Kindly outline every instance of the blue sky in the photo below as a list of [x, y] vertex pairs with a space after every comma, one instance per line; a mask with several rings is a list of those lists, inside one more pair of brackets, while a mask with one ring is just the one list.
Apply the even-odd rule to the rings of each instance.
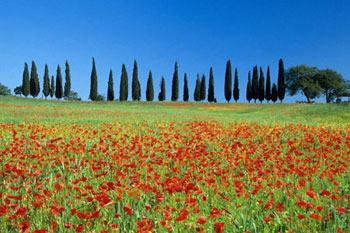
[[[303, 0], [286, 1], [282, 0], [254, 1], [185, 1], [181, 0], [155, 1], [101, 1], [77, 0], [73, 1], [1, 0], [0, 5], [1, 12], [0, 17], [0, 82], [12, 89], [21, 84], [24, 62], [30, 64], [33, 59], [36, 63], [41, 85], [46, 62], [49, 67], [50, 75], [56, 75], [56, 68], [59, 63], [64, 73], [65, 60], [69, 61], [71, 69], [72, 90], [77, 91], [80, 97], [87, 101], [89, 93], [92, 57], [95, 57], [97, 68], [99, 93], [106, 95], [109, 70], [113, 70], [116, 96], [119, 97], [119, 86], [122, 63], [126, 65], [129, 78], [129, 101], [131, 97], [131, 81], [134, 58], [138, 62], [143, 101], [145, 97], [145, 88], [149, 70], [152, 69], [156, 98], [158, 94], [161, 76], [165, 77], [166, 83], [167, 101], [171, 94], [171, 83], [175, 60], [179, 63], [180, 86], [180, 96], [182, 100], [183, 79], [184, 71], [189, 76], [190, 100], [193, 100], [193, 92], [197, 73], [205, 74], [208, 82], [209, 70], [213, 66], [214, 74], [215, 95], [219, 102], [224, 102], [224, 80], [226, 61], [230, 58], [233, 68], [238, 68], [241, 93], [240, 102], [246, 102], [245, 93], [248, 72], [256, 65], [261, 66], [265, 71], [270, 64], [272, 82], [277, 82], [278, 60], [283, 57], [286, 68], [300, 64], [334, 69], [346, 79], [350, 79], [350, 2], [346, 0]], [[305, 99], [301, 95], [294, 97], [285, 96], [287, 103]]]

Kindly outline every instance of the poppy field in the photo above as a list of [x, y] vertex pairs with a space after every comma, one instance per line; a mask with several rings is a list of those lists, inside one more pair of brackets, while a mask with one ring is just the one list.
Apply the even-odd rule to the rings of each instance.
[[[284, 104], [279, 111], [275, 105], [197, 105], [193, 106], [180, 103], [165, 103], [150, 105], [139, 103], [126, 107], [117, 103], [111, 104], [63, 103], [27, 100], [22, 104], [10, 99], [0, 101], [0, 232], [42, 233], [47, 232], [264, 232], [350, 232], [350, 175], [349, 171], [350, 147], [350, 124], [347, 117], [350, 111], [341, 106], [336, 113], [325, 114], [331, 107], [326, 105], [304, 106]], [[265, 113], [252, 118], [242, 116], [248, 113], [261, 111]]]

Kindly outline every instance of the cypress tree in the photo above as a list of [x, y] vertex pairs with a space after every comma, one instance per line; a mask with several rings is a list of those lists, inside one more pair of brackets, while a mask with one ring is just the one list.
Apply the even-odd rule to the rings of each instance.
[[200, 97], [201, 101], [205, 100], [206, 96], [206, 79], [204, 73], [202, 76], [200, 88]]
[[248, 80], [246, 94], [246, 98], [250, 104], [250, 100], [251, 101], [253, 97], [252, 88], [251, 73], [249, 70], [248, 75]]
[[225, 97], [228, 103], [230, 101], [232, 93], [232, 77], [231, 64], [230, 60], [228, 60], [226, 65], [225, 80]]
[[262, 104], [263, 99], [264, 101], [265, 95], [265, 80], [263, 71], [261, 67], [260, 68], [260, 72], [259, 87], [259, 92], [258, 97], [259, 95], [259, 100]]
[[277, 87], [275, 83], [273, 83], [272, 88], [271, 96], [271, 100], [275, 103], [277, 100], [278, 96]]
[[55, 93], [55, 80], [53, 75], [52, 74], [51, 80], [50, 95], [50, 96], [52, 99]]
[[25, 61], [25, 66], [23, 74], [22, 87], [22, 93], [26, 98], [29, 95], [30, 91], [30, 87], [29, 74], [28, 65]]
[[279, 62], [278, 80], [278, 97], [281, 102], [281, 104], [285, 96], [285, 79], [284, 74], [285, 76], [284, 64], [282, 59], [280, 59]]
[[138, 81], [138, 88], [137, 86], [138, 94], [138, 99], [136, 99], [140, 101], [141, 99], [141, 86], [139, 80]]
[[265, 98], [267, 101], [268, 103], [271, 99], [271, 87], [270, 72], [270, 67], [268, 66], [267, 72], [266, 87], [265, 94]]
[[178, 70], [178, 64], [179, 63], [175, 62], [175, 68], [173, 76], [172, 85], [172, 92], [171, 99], [172, 101], [176, 101], [178, 100], [179, 88]]
[[150, 69], [149, 73], [148, 82], [147, 80], [146, 96], [146, 100], [149, 101], [153, 101], [154, 97], [154, 93], [153, 82], [152, 73]]
[[158, 100], [160, 101], [164, 101], [166, 97], [165, 82], [165, 80], [163, 76], [161, 80], [160, 89], [161, 89], [159, 94], [158, 96]]
[[50, 93], [50, 80], [48, 68], [47, 63], [45, 66], [45, 70], [43, 85], [43, 93], [45, 97], [46, 100], [47, 98], [47, 97]]
[[113, 75], [112, 70], [111, 68], [109, 75], [108, 86], [107, 97], [108, 101], [113, 101], [114, 99], [114, 92]]
[[139, 88], [138, 73], [138, 68], [136, 60], [134, 60], [133, 76], [132, 81], [132, 98], [135, 102], [135, 100], [140, 100], [139, 95], [139, 90], [140, 86]]
[[122, 66], [122, 71], [120, 85], [120, 93], [119, 100], [122, 101], [127, 101], [128, 97], [128, 77], [125, 65], [124, 63]]
[[187, 75], [185, 72], [184, 77], [184, 90], [183, 95], [183, 99], [186, 103], [189, 99], [189, 91], [188, 84]]
[[238, 74], [237, 67], [235, 70], [234, 88], [233, 91], [233, 96], [236, 103], [237, 103], [237, 102], [239, 98], [239, 87]]
[[61, 99], [63, 95], [63, 87], [62, 80], [61, 69], [59, 65], [58, 65], [57, 69], [56, 82], [56, 87], [55, 96], [57, 99]]
[[34, 61], [32, 61], [32, 64], [30, 78], [30, 93], [33, 97], [34, 99], [39, 94], [40, 90], [39, 81], [37, 72], [37, 68]]
[[196, 84], [194, 94], [194, 100], [198, 102], [199, 101], [201, 100], [200, 91], [201, 82], [199, 76], [199, 74], [197, 74]]
[[210, 68], [209, 80], [208, 95], [208, 102], [214, 102], [215, 97], [214, 96], [214, 83], [213, 70], [211, 66]]
[[97, 100], [97, 94], [98, 96], [97, 87], [98, 84], [97, 79], [97, 74], [95, 65], [95, 61], [94, 58], [92, 58], [93, 62], [92, 70], [91, 75], [91, 79], [90, 94], [89, 96], [90, 100], [95, 101]]
[[65, 74], [65, 80], [64, 93], [64, 97], [68, 98], [69, 95], [71, 90], [71, 82], [70, 71], [70, 67], [68, 62], [66, 59], [65, 67], [66, 65]]
[[258, 99], [259, 95], [259, 84], [258, 69], [256, 65], [253, 69], [252, 87], [252, 98], [253, 98], [255, 103], [256, 103], [256, 99]]

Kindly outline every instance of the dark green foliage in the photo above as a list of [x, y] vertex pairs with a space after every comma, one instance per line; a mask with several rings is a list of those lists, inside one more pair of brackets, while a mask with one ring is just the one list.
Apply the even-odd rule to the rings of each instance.
[[184, 77], [184, 90], [183, 95], [183, 99], [186, 103], [189, 99], [189, 91], [188, 84], [187, 75], [185, 72]]
[[285, 73], [283, 61], [284, 60], [280, 59], [279, 62], [278, 80], [278, 97], [281, 102], [282, 102], [285, 96], [285, 87], [286, 89], [285, 80]]
[[225, 80], [225, 97], [228, 103], [230, 101], [232, 93], [232, 75], [231, 64], [230, 60], [228, 60], [226, 65]]
[[261, 67], [260, 68], [260, 74], [259, 83], [258, 94], [259, 92], [258, 97], [260, 102], [262, 103], [263, 99], [264, 101], [265, 95], [265, 80], [263, 71]]
[[205, 100], [206, 96], [206, 79], [204, 73], [202, 76], [200, 88], [200, 98], [202, 101]]
[[65, 74], [65, 80], [64, 93], [64, 97], [68, 97], [70, 93], [71, 89], [71, 82], [70, 71], [70, 67], [68, 62], [66, 59], [65, 67], [66, 65]]
[[153, 82], [152, 73], [150, 69], [149, 73], [148, 82], [147, 80], [146, 96], [146, 100], [149, 101], [153, 101], [154, 97], [154, 91]]
[[251, 71], [249, 71], [248, 76], [248, 80], [246, 94], [246, 98], [250, 104], [251, 99], [252, 101], [253, 96], [251, 76]]
[[30, 91], [30, 86], [29, 75], [28, 64], [26, 63], [25, 62], [25, 66], [23, 74], [22, 87], [22, 93], [26, 98], [29, 95]]
[[93, 63], [92, 68], [91, 77], [91, 81], [90, 92], [89, 99], [93, 101], [95, 101], [97, 100], [98, 90], [97, 92], [98, 86], [97, 73], [96, 69], [95, 62], [94, 58], [92, 58]]
[[14, 91], [15, 95], [21, 95], [22, 93], [22, 86], [16, 86], [18, 87], [14, 88]]
[[141, 86], [139, 80], [138, 81], [138, 99], [140, 102], [141, 98]]
[[239, 86], [238, 75], [238, 71], [236, 67], [235, 72], [234, 87], [233, 92], [233, 96], [236, 103], [237, 103], [237, 102], [239, 99]]
[[45, 70], [43, 86], [43, 93], [45, 97], [45, 99], [47, 98], [50, 93], [50, 80], [48, 68], [47, 63], [45, 66]]
[[122, 101], [127, 101], [128, 97], [128, 77], [125, 65], [124, 63], [122, 66], [122, 71], [120, 85], [120, 91], [119, 100]]
[[3, 95], [11, 95], [11, 91], [7, 86], [3, 85], [0, 83], [0, 96]]
[[271, 100], [275, 103], [277, 100], [278, 96], [277, 87], [275, 83], [273, 83], [272, 88], [271, 96]]
[[61, 99], [63, 96], [63, 85], [62, 80], [61, 69], [59, 65], [58, 65], [57, 69], [56, 80], [56, 87], [55, 96], [57, 99]]
[[319, 71], [317, 67], [309, 67], [305, 65], [297, 65], [299, 66], [290, 67], [286, 73], [286, 85], [290, 95], [292, 96], [300, 92], [306, 96], [308, 102], [310, 103], [312, 98], [313, 99], [319, 97], [322, 91], [322, 89], [317, 80], [316, 77]]
[[105, 99], [106, 99], [104, 95], [98, 94], [96, 100], [97, 101], [105, 101]]
[[69, 95], [67, 96], [69, 97], [65, 97], [66, 100], [71, 101], [81, 101], [81, 99], [82, 98], [78, 97], [78, 93], [73, 91], [70, 91]]
[[114, 91], [113, 76], [112, 70], [111, 68], [109, 75], [108, 85], [107, 98], [108, 101], [113, 101], [114, 99]]
[[252, 96], [254, 100], [255, 104], [256, 103], [256, 99], [260, 98], [259, 97], [259, 81], [258, 72], [258, 68], [256, 65], [253, 69], [252, 87]]
[[211, 66], [210, 70], [209, 79], [208, 95], [208, 102], [214, 102], [215, 97], [214, 94], [214, 83], [213, 70]]
[[134, 62], [133, 74], [132, 83], [132, 98], [135, 102], [135, 100], [140, 100], [140, 98], [139, 94], [140, 90], [138, 89], [140, 89], [138, 77], [138, 68], [136, 60]]
[[194, 100], [198, 102], [199, 101], [201, 100], [200, 91], [201, 82], [199, 76], [199, 74], [197, 74], [196, 84], [194, 94]]
[[271, 84], [270, 71], [270, 67], [268, 66], [267, 72], [266, 87], [265, 94], [265, 98], [267, 101], [268, 103], [271, 99]]
[[55, 79], [53, 75], [52, 74], [51, 80], [50, 95], [50, 96], [52, 99], [55, 93]]
[[40, 91], [39, 78], [38, 80], [37, 68], [34, 61], [32, 61], [32, 64], [30, 78], [30, 93], [33, 97], [33, 98], [37, 97]]
[[166, 92], [165, 85], [165, 81], [164, 77], [162, 77], [160, 87], [160, 92], [158, 96], [158, 100], [160, 101], [164, 101], [166, 98]]
[[340, 73], [339, 75], [336, 71], [329, 69], [325, 69], [327, 70], [321, 70], [316, 74], [315, 79], [323, 90], [322, 92], [326, 97], [326, 102], [329, 103], [335, 99], [337, 97], [343, 96], [346, 91], [346, 88], [345, 81]]
[[178, 69], [178, 64], [179, 63], [175, 62], [175, 68], [173, 76], [172, 85], [172, 90], [171, 101], [176, 101], [178, 100], [179, 90], [179, 86]]

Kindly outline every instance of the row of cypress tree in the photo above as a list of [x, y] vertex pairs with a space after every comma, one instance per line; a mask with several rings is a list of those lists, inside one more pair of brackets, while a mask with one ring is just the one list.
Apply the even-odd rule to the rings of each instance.
[[[68, 61], [66, 61], [65, 66], [66, 66], [65, 73], [65, 79], [64, 92], [63, 89], [63, 85], [62, 80], [61, 69], [59, 64], [57, 68], [56, 81], [56, 86], [55, 83], [55, 79], [53, 75], [50, 80], [49, 72], [47, 64], [45, 64], [45, 70], [43, 80], [43, 90], [42, 92], [46, 99], [50, 95], [51, 98], [55, 97], [60, 100], [63, 97], [68, 97], [70, 94], [71, 88], [70, 73], [70, 69]], [[21, 89], [22, 87], [22, 93], [26, 98], [30, 94], [34, 98], [36, 98], [40, 92], [40, 87], [36, 64], [33, 60], [29, 79], [29, 75], [28, 65], [26, 62], [25, 65], [23, 75], [22, 84]]]

